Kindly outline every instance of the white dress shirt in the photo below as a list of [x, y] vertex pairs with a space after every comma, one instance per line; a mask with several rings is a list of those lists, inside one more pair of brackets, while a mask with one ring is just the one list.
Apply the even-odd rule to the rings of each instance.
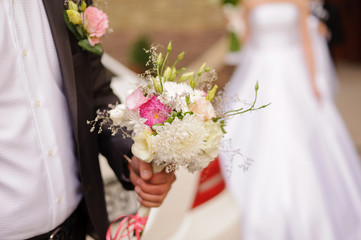
[[80, 192], [80, 185], [70, 121], [57, 55], [47, 17], [42, 0], [0, 0], [0, 128], [0, 240], [25, 239], [50, 231], [62, 223], [76, 208], [82, 196]]

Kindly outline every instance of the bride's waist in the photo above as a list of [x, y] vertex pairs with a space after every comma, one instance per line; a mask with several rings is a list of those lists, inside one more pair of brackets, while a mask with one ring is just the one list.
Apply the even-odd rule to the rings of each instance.
[[249, 44], [252, 48], [270, 50], [274, 50], [295, 49], [300, 48], [301, 44], [300, 40], [296, 38], [285, 38], [269, 37], [267, 38], [251, 38], [249, 42]]

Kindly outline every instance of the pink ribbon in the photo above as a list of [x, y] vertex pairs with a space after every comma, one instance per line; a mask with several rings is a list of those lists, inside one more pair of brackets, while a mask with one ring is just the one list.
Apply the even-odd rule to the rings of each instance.
[[[131, 237], [130, 235], [134, 232], [137, 239], [138, 240], [140, 240], [141, 233], [143, 232], [145, 225], [147, 221], [148, 217], [140, 217], [137, 212], [137, 214], [135, 215], [123, 215], [119, 217], [112, 222], [108, 228], [106, 235], [106, 240], [112, 240], [121, 239], [126, 236]], [[116, 222], [122, 218], [124, 218], [120, 223], [116, 231], [114, 238], [111, 238], [111, 228], [112, 224]], [[128, 225], [124, 229], [122, 232], [122, 229], [127, 222]], [[119, 239], [118, 236], [119, 234], [123, 234], [119, 236]]]

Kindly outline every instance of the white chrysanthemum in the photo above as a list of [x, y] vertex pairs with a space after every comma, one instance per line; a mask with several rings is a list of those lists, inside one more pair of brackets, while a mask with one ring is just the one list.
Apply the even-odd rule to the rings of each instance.
[[221, 140], [223, 137], [223, 132], [220, 126], [219, 122], [214, 122], [211, 120], [209, 120], [204, 123], [205, 128], [208, 133], [207, 137], [205, 141], [206, 145], [202, 154], [201, 154], [197, 157], [196, 161], [192, 161], [185, 167], [187, 168], [189, 172], [199, 171], [202, 170], [209, 165], [209, 163], [215, 159], [218, 155]]
[[161, 164], [165, 163], [170, 164], [177, 164], [187, 166], [189, 162], [197, 161], [197, 157], [204, 152], [206, 145], [206, 140], [209, 132], [205, 129], [203, 120], [195, 115], [187, 115], [181, 120], [177, 118], [170, 124], [165, 122], [164, 126], [153, 126], [157, 133], [157, 135], [153, 136], [153, 145], [155, 153], [154, 160], [156, 164]]
[[190, 97], [190, 103], [194, 103], [198, 98], [204, 97], [205, 93], [202, 91], [195, 89], [194, 91], [188, 84], [184, 83], [168, 82], [164, 82], [163, 85], [163, 92], [159, 99], [162, 103], [176, 110], [176, 111], [187, 112], [189, 111], [186, 101], [185, 97], [189, 95]]

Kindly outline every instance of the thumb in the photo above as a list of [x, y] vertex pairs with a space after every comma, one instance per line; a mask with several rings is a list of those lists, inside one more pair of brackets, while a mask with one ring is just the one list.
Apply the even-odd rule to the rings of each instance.
[[143, 161], [140, 161], [140, 167], [139, 165], [140, 174], [141, 178], [146, 181], [148, 180], [152, 177], [153, 173], [152, 167], [150, 163], [147, 163]]

